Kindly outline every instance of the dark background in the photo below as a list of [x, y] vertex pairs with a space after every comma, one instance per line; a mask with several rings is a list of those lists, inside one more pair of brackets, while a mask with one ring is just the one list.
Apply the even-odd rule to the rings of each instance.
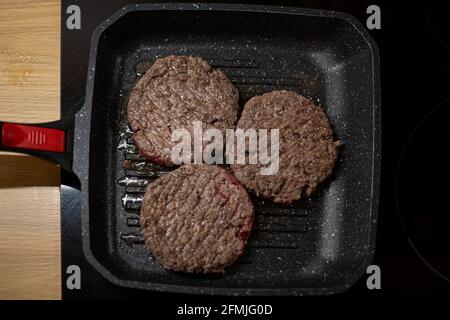
[[[365, 25], [368, 15], [365, 11], [369, 5], [375, 4], [381, 7], [381, 30], [369, 30], [379, 47], [381, 62], [382, 118], [382, 163], [380, 205], [377, 238], [374, 263], [381, 267], [382, 290], [367, 290], [365, 276], [345, 293], [329, 297], [313, 298], [319, 300], [327, 300], [418, 299], [448, 299], [450, 295], [450, 244], [449, 236], [450, 220], [448, 179], [449, 175], [447, 150], [449, 146], [448, 116], [450, 108], [450, 62], [450, 34], [448, 24], [450, 9], [441, 1], [424, 0], [416, 3], [393, 1], [349, 1], [312, 0], [308, 1], [259, 1], [254, 3], [284, 5], [340, 11], [350, 13]], [[63, 173], [62, 198], [62, 278], [64, 299], [127, 298], [149, 298], [172, 305], [175, 315], [175, 306], [194, 302], [206, 304], [239, 303], [272, 303], [276, 312], [278, 304], [286, 308], [296, 308], [295, 303], [299, 298], [260, 298], [200, 297], [148, 292], [120, 288], [110, 284], [91, 267], [84, 258], [81, 246], [81, 234], [78, 192], [76, 188], [76, 181], [68, 173]], [[96, 26], [123, 6], [134, 2], [123, 0], [95, 1], [62, 0], [62, 63], [61, 87], [62, 91], [62, 116], [70, 120], [83, 103], [91, 34]], [[70, 31], [65, 27], [66, 9], [71, 4], [79, 4], [82, 14], [82, 29]], [[82, 271], [82, 289], [69, 291], [65, 287], [67, 265], [78, 264]]]

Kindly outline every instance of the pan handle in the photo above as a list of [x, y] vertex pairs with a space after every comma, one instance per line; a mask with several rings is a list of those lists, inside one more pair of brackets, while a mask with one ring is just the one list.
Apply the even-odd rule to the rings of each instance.
[[0, 151], [9, 151], [23, 153], [44, 158], [62, 166], [66, 170], [71, 171], [72, 161], [71, 150], [71, 146], [68, 142], [71, 134], [70, 130], [64, 129], [60, 121], [38, 124], [24, 124], [4, 122], [0, 122]]

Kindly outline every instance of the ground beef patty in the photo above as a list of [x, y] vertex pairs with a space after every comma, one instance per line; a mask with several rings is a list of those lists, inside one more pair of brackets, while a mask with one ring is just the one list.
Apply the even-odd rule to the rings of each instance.
[[200, 165], [186, 165], [160, 178], [148, 186], [142, 205], [140, 221], [146, 246], [156, 259], [167, 269], [178, 271], [201, 273], [222, 272], [243, 253], [252, 226], [254, 211], [253, 206], [245, 189], [230, 173], [220, 167], [202, 164]]
[[163, 58], [157, 59], [145, 74], [137, 83], [131, 93], [127, 107], [127, 118], [132, 131], [134, 131], [133, 138], [134, 142], [142, 154], [154, 162], [164, 165], [173, 165], [171, 158], [172, 146], [178, 142], [171, 142], [171, 135], [173, 130], [183, 128], [187, 129], [193, 137], [193, 121], [201, 121], [204, 129], [215, 128], [219, 129], [225, 134], [225, 129], [234, 128], [237, 119], [238, 107], [238, 91], [222, 71], [213, 69], [201, 58], [171, 55]]
[[254, 97], [247, 102], [236, 127], [246, 130], [250, 128], [259, 129], [280, 129], [279, 170], [276, 175], [260, 175], [261, 164], [233, 165], [231, 167], [237, 179], [247, 188], [259, 196], [272, 199], [276, 202], [288, 204], [301, 198], [303, 192], [308, 196], [316, 189], [317, 185], [331, 175], [336, 159], [340, 142], [333, 139], [333, 133], [327, 117], [322, 108], [315, 106], [311, 101], [296, 93], [282, 90], [283, 91], [275, 91]]

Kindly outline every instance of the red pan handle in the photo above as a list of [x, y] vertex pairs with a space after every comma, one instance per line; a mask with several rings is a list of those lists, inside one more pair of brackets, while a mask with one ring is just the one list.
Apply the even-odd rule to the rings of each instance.
[[67, 143], [68, 139], [66, 130], [59, 128], [61, 123], [55, 122], [40, 124], [24, 124], [0, 122], [0, 151], [10, 151], [24, 153], [42, 157], [57, 163], [70, 170], [71, 157], [69, 156]]
[[12, 123], [3, 123], [1, 133], [2, 141], [2, 146], [13, 148], [37, 150], [62, 153], [65, 152], [65, 131], [58, 129]]

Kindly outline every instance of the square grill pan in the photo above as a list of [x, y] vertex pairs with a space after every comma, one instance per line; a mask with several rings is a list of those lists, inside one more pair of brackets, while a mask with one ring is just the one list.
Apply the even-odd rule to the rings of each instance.
[[[312, 295], [337, 293], [349, 288], [362, 274], [370, 263], [374, 248], [377, 212], [380, 156], [380, 111], [378, 49], [360, 23], [350, 16], [340, 13], [280, 7], [212, 4], [195, 5], [185, 4], [151, 4], [126, 6], [98, 27], [93, 36], [85, 106], [77, 115], [75, 132], [82, 133], [75, 138], [74, 170], [81, 180], [82, 190], [83, 245], [87, 258], [96, 269], [112, 282], [121, 286], [162, 291], [203, 294], [282, 295]], [[253, 197], [256, 211], [255, 223], [245, 254], [222, 275], [192, 275], [165, 271], [145, 249], [139, 225], [139, 209], [146, 185], [169, 170], [142, 159], [132, 143], [124, 111], [131, 88], [154, 59], [171, 54], [201, 56], [214, 67], [223, 70], [239, 90], [241, 107], [250, 97], [277, 89], [293, 90], [311, 99], [326, 110], [337, 138], [343, 142], [334, 176], [309, 199], [290, 206], [277, 205], [269, 201]], [[85, 126], [86, 118], [90, 118], [90, 125]]]

